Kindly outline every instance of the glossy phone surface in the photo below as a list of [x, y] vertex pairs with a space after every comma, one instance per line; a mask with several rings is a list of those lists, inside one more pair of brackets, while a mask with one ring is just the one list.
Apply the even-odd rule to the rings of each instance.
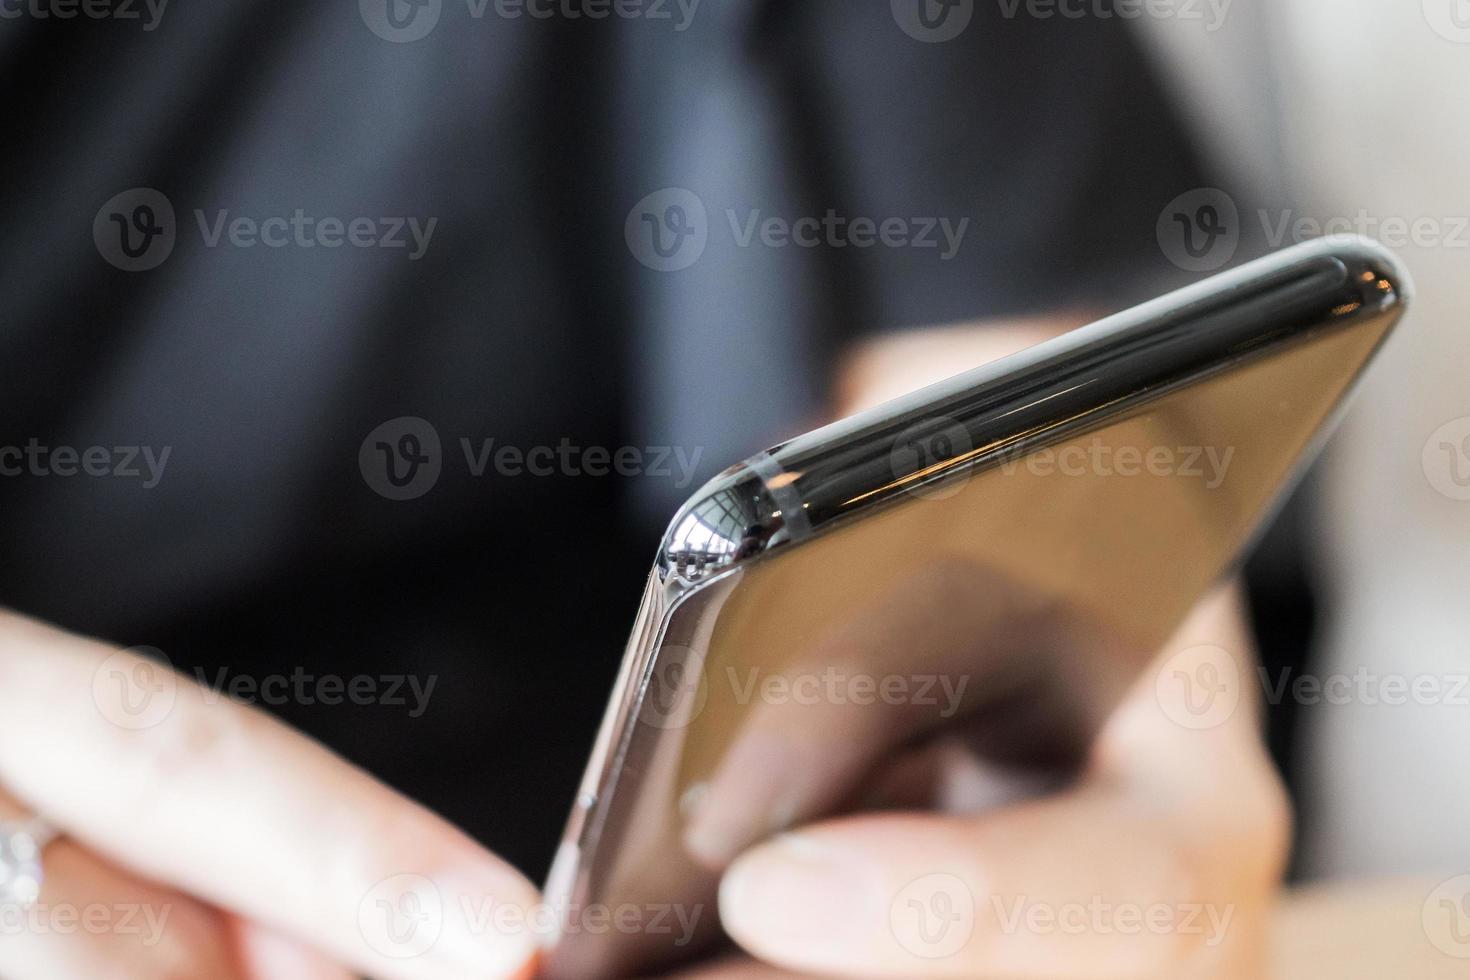
[[1374, 243], [1354, 238], [1297, 246], [789, 442], [727, 471], [696, 494], [677, 514], [659, 550], [613, 696], [546, 891], [563, 929], [548, 951], [548, 976], [584, 978], [641, 975], [692, 957], [719, 938], [714, 892], [722, 869], [746, 846], [792, 825], [874, 804], [875, 772], [902, 784], [902, 760], [928, 739], [953, 737], [1002, 764], [1064, 774], [1079, 761], [1096, 729], [1202, 594], [1230, 570], [1334, 419], [1347, 393], [1403, 312], [1409, 286], [1392, 257]]

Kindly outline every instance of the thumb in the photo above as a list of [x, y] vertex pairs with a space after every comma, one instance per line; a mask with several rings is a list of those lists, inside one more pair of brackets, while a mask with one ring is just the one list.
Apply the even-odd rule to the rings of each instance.
[[1240, 650], [1246, 643], [1232, 593], [1221, 592], [1202, 604], [1104, 727], [1080, 783], [1059, 794], [970, 814], [912, 813], [858, 816], [816, 824], [745, 852], [721, 881], [720, 910], [726, 929], [749, 953], [792, 969], [859, 977], [1211, 977], [1260, 976], [1258, 937], [1282, 861], [1288, 820], [1281, 791], [1254, 728], [1253, 711], [1239, 710], [1199, 719], [1174, 701], [1184, 694], [1166, 679], [1189, 660], [1191, 645], [1208, 638]]
[[[1259, 976], [1253, 961], [1273, 878], [1273, 860], [1260, 860], [1239, 826], [1228, 801], [1218, 801], [1217, 817], [1200, 816], [1196, 801], [1165, 801], [1145, 783], [1100, 776], [1061, 794], [980, 815], [909, 814], [867, 815], [817, 824], [744, 852], [720, 885], [720, 914], [727, 931], [750, 953], [793, 970], [853, 977], [1136, 977]], [[1247, 783], [1234, 783], [1244, 797]]]
[[1234, 889], [1215, 888], [1192, 867], [1184, 847], [1175, 845], [1163, 820], [1128, 800], [1118, 789], [1094, 784], [1051, 798], [978, 817], [913, 814], [857, 817], [815, 825], [746, 852], [722, 880], [719, 909], [728, 932], [751, 954], [792, 969], [859, 977], [1181, 977], [1189, 973], [1185, 966], [1200, 959], [1211, 960], [1212, 975], [1230, 954], [1227, 941], [1251, 911], [1237, 909]]

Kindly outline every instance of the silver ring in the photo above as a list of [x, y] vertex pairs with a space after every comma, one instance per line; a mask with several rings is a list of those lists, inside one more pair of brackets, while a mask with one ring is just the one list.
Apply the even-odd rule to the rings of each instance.
[[13, 821], [0, 821], [0, 906], [18, 907], [24, 910], [35, 904], [38, 899], [43, 878], [42, 852], [58, 835], [59, 831], [45, 819], [37, 816], [25, 820]]

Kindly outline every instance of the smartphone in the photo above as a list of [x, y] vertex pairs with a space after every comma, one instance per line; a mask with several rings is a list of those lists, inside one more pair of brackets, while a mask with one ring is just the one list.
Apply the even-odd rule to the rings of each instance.
[[719, 874], [742, 849], [789, 826], [860, 809], [944, 798], [924, 762], [935, 745], [961, 746], [1008, 770], [1066, 778], [1106, 717], [1202, 594], [1230, 574], [1286, 489], [1320, 445], [1349, 393], [1402, 314], [1410, 294], [1406, 276], [1389, 252], [1365, 238], [1336, 238], [1292, 247], [777, 446], [723, 472], [679, 509], [660, 545], [619, 676], [545, 891], [561, 927], [547, 951], [546, 975], [583, 980], [654, 973], [696, 957], [722, 940], [715, 907]]

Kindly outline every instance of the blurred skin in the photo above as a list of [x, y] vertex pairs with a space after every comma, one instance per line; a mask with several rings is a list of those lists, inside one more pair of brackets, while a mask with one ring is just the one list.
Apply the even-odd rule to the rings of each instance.
[[[457, 895], [530, 907], [537, 895], [527, 880], [453, 827], [262, 712], [210, 695], [191, 681], [134, 655], [9, 614], [0, 614], [0, 716], [6, 719], [7, 737], [0, 741], [0, 818], [42, 813], [67, 835], [47, 846], [38, 917], [6, 921], [0, 941], [0, 974], [8, 978], [193, 978], [334, 980], [362, 973], [389, 979], [528, 976], [536, 943], [526, 930], [471, 930], [462, 916], [445, 914], [439, 939], [426, 955], [405, 957], [379, 934], [360, 926], [360, 914], [381, 915], [380, 901], [401, 905], [392, 882], [404, 874], [430, 879], [452, 912]], [[86, 913], [98, 917], [96, 927], [79, 927]], [[149, 702], [160, 707], [156, 715], [136, 711]]]
[[[795, 974], [737, 961], [682, 977], [775, 977], [811, 974], [851, 977], [1250, 978], [1263, 976], [1266, 919], [1284, 864], [1289, 819], [1283, 792], [1259, 742], [1256, 711], [1243, 703], [1224, 725], [1197, 731], [1182, 727], [1184, 689], [1156, 683], [1177, 652], [1201, 644], [1248, 652], [1236, 589], [1224, 589], [1203, 601], [1103, 729], [1080, 779], [1055, 794], [1014, 799], [1012, 774], [994, 770], [953, 744], [932, 759], [940, 784], [966, 786], [965, 797], [1012, 801], [980, 811], [964, 803], [935, 811], [868, 814], [819, 822], [750, 849], [726, 872], [719, 897], [724, 926], [747, 952]], [[960, 929], [973, 930], [961, 948], [932, 956], [901, 915], [910, 884], [941, 874]], [[1019, 909], [1088, 910], [1101, 905], [1113, 908], [1068, 929], [1017, 917]], [[1179, 927], [1127, 932], [1124, 909], [1167, 909]], [[1160, 697], [1177, 690], [1178, 705]]]
[[[0, 819], [42, 813], [67, 834], [46, 848], [42, 909], [133, 908], [134, 928], [8, 930], [0, 944], [0, 975], [10, 978], [73, 976], [121, 978], [426, 978], [531, 976], [537, 937], [524, 923], [539, 897], [523, 877], [448, 824], [260, 711], [230, 702], [127, 653], [12, 615], [0, 614], [0, 714], [10, 727], [0, 749]], [[1265, 918], [1283, 867], [1289, 820], [1285, 797], [1259, 740], [1255, 707], [1245, 702], [1222, 724], [1199, 730], [1179, 725], [1186, 690], [1162, 683], [1152, 668], [1106, 724], [1078, 781], [1038, 797], [1034, 778], [990, 767], [958, 741], [938, 740], [903, 763], [922, 787], [882, 784], [881, 794], [930, 806], [824, 821], [754, 846], [737, 859], [721, 883], [720, 912], [728, 931], [751, 956], [681, 975], [706, 980], [820, 974], [863, 977], [1233, 978], [1261, 976]], [[1011, 352], [1083, 321], [1078, 317], [909, 333], [870, 344], [849, 357], [838, 392], [844, 414]], [[971, 908], [968, 942], [939, 956], [893, 917], [912, 884], [934, 875]], [[1204, 600], [1156, 661], [1161, 670], [1178, 651], [1203, 643], [1225, 649], [1247, 671], [1253, 655], [1235, 589], [1224, 589]], [[1045, 929], [1008, 917], [1022, 909], [1094, 908], [1101, 902], [1118, 908], [1200, 910], [1190, 928], [1142, 931], [1120, 927]], [[409, 956], [366, 925], [385, 908], [415, 909], [395, 882], [408, 874], [444, 899], [438, 939], [427, 952]], [[168, 692], [167, 711], [139, 726], [131, 709], [148, 686]], [[488, 903], [526, 913], [487, 927], [461, 911]], [[911, 898], [946, 912], [929, 892]]]

